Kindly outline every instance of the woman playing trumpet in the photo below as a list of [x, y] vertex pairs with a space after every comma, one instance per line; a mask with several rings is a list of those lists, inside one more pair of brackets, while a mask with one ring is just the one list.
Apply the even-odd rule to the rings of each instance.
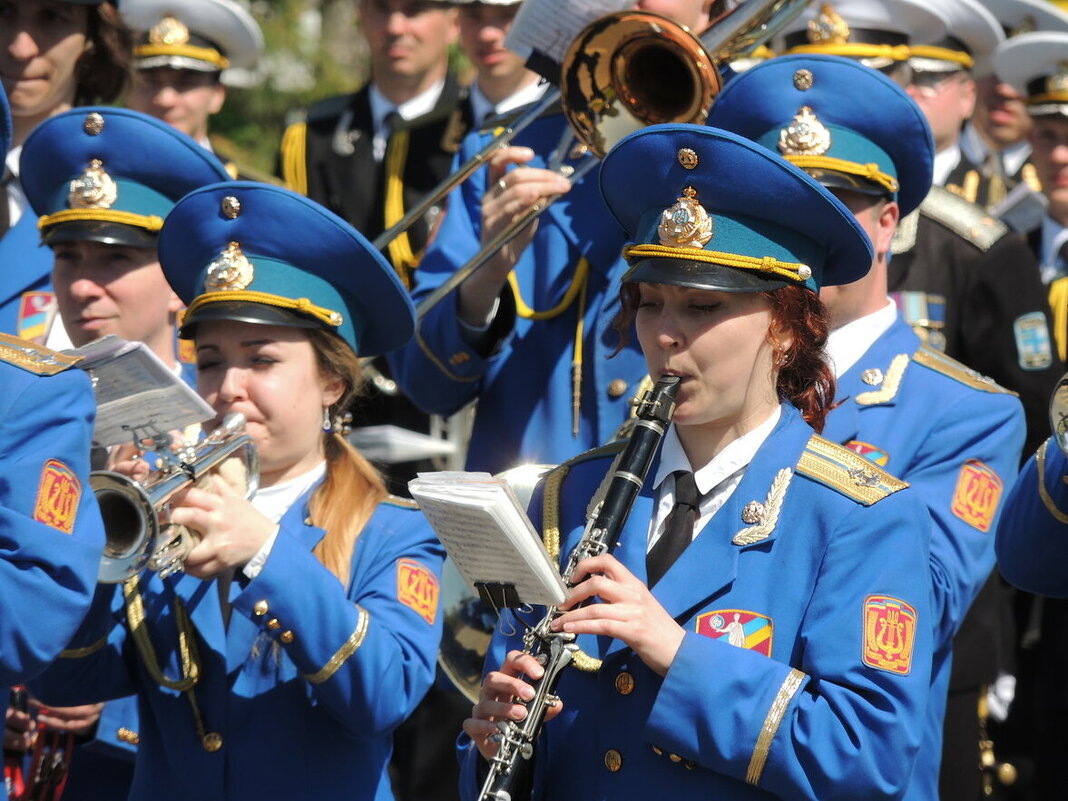
[[[619, 329], [628, 333], [633, 323], [651, 374], [681, 378], [673, 421], [619, 539], [618, 550], [578, 563], [575, 586], [553, 628], [576, 636], [581, 653], [564, 675], [535, 751], [532, 790], [537, 799], [760, 798], [896, 798], [906, 788], [922, 734], [931, 659], [927, 516], [903, 483], [851, 451], [816, 436], [834, 394], [833, 377], [822, 357], [828, 322], [816, 292], [821, 285], [853, 282], [870, 264], [870, 244], [849, 211], [812, 180], [768, 151], [715, 128], [675, 125], [651, 127], [624, 140], [604, 161], [600, 187], [611, 211], [630, 236]], [[468, 798], [497, 749], [497, 722], [522, 719], [541, 665], [520, 647], [506, 619], [491, 644], [483, 686], [461, 742]], [[588, 507], [614, 455], [602, 449], [575, 458], [550, 475], [530, 506], [549, 548], [564, 560], [582, 533]]]
[[168, 217], [160, 239], [161, 262], [172, 286], [188, 305], [182, 330], [196, 345], [199, 391], [217, 412], [216, 424], [228, 413], [241, 412], [260, 455], [260, 488], [251, 502], [215, 475], [207, 488], [189, 488], [173, 501], [169, 520], [201, 535], [185, 563], [186, 573], [162, 579], [148, 572], [127, 581], [119, 598], [102, 585], [86, 622], [66, 653], [36, 684], [43, 699], [61, 704], [138, 693], [142, 720], [132, 799], [275, 799], [345, 797], [390, 799], [387, 771], [392, 729], [410, 712], [432, 681], [439, 635], [438, 578], [443, 552], [419, 512], [387, 496], [380, 477], [345, 440], [344, 414], [359, 385], [358, 353], [372, 356], [402, 345], [413, 329], [413, 307], [390, 267], [359, 233], [321, 207], [285, 190], [251, 182], [207, 186], [185, 197]]

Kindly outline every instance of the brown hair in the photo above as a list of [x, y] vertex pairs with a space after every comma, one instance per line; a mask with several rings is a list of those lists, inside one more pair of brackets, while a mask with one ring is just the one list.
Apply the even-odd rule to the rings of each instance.
[[[769, 302], [773, 322], [767, 334], [768, 343], [775, 349], [778, 372], [776, 387], [778, 396], [798, 408], [802, 416], [817, 433], [822, 432], [826, 417], [833, 403], [836, 388], [834, 375], [825, 358], [825, 348], [829, 330], [828, 313], [818, 294], [799, 286], [787, 286], [759, 293]], [[620, 290], [621, 309], [613, 321], [613, 326], [620, 338], [616, 353], [629, 343], [639, 299], [638, 283], [624, 283]], [[789, 348], [783, 348], [771, 331], [779, 328], [793, 340]]]
[[[378, 505], [388, 494], [384, 482], [376, 470], [345, 438], [342, 432], [335, 430], [323, 436], [327, 465], [326, 478], [315, 493], [309, 505], [312, 523], [327, 533], [312, 552], [347, 588], [353, 551], [357, 538]], [[337, 419], [347, 410], [361, 387], [359, 360], [351, 348], [335, 334], [314, 328], [309, 334], [322, 373], [342, 380], [344, 388], [340, 398], [328, 410], [331, 421]]]
[[133, 36], [114, 5], [109, 2], [102, 2], [89, 9], [87, 38], [88, 46], [79, 58], [75, 66], [76, 87], [74, 105], [111, 104], [118, 100], [127, 87], [131, 75]]

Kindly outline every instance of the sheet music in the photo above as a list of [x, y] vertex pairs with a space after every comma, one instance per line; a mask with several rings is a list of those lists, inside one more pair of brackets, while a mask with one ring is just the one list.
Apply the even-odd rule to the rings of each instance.
[[635, 0], [524, 0], [506, 38], [505, 47], [520, 55], [526, 62], [536, 50], [559, 65], [573, 41], [586, 25], [599, 17], [632, 7]]
[[214, 412], [210, 406], [143, 343], [127, 341], [110, 334], [81, 348], [64, 351], [83, 358], [78, 366], [90, 374], [97, 404], [97, 413], [93, 441], [104, 447], [131, 442], [135, 429], [144, 436], [178, 429], [213, 418]]
[[562, 603], [566, 596], [566, 589], [557, 569], [512, 490], [504, 479], [495, 479], [487, 473], [442, 472], [421, 474], [408, 487], [470, 589], [476, 593], [475, 583], [512, 583], [522, 603], [546, 605]]

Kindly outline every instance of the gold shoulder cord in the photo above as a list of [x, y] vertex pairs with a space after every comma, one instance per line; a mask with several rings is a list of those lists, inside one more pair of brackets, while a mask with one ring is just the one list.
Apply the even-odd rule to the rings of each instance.
[[587, 258], [581, 257], [576, 267], [575, 274], [562, 299], [554, 308], [544, 311], [536, 311], [526, 303], [522, 296], [514, 271], [509, 273], [508, 281], [514, 297], [518, 316], [525, 319], [536, 320], [549, 320], [559, 316], [571, 306], [577, 297], [578, 302], [576, 328], [573, 346], [572, 369], [572, 404], [573, 420], [572, 435], [577, 438], [579, 432], [582, 372], [583, 363], [582, 344], [584, 333], [584, 318], [586, 307], [588, 280], [590, 265]]
[[1068, 277], [1062, 277], [1051, 282], [1049, 290], [1049, 302], [1051, 306], [1054, 330], [1053, 336], [1059, 357], [1063, 361], [1068, 360]]
[[[559, 501], [562, 484], [568, 472], [568, 467], [564, 465], [550, 473], [547, 479], [543, 502], [543, 540], [547, 551], [554, 564], [559, 565], [560, 547], [560, 506]], [[572, 664], [582, 672], [595, 672], [600, 669], [602, 661], [578, 649], [574, 654]]]
[[1045, 469], [1046, 451], [1048, 444], [1048, 440], [1041, 445], [1036, 456], [1038, 479], [1038, 488], [1041, 499], [1046, 508], [1055, 519], [1064, 524], [1068, 524], [1068, 513], [1058, 509], [1054, 500], [1049, 493], [1045, 481]]
[[[410, 132], [406, 130], [400, 130], [390, 136], [385, 157], [386, 175], [384, 210], [384, 222], [386, 231], [404, 217], [404, 186], [403, 173], [409, 152]], [[388, 248], [390, 260], [406, 288], [412, 288], [412, 273], [418, 265], [422, 255], [413, 252], [407, 230], [389, 241]]]
[[307, 123], [301, 122], [289, 126], [284, 132], [281, 146], [283, 179], [287, 187], [293, 191], [306, 196], [308, 191], [306, 152]]
[[180, 598], [176, 598], [173, 607], [179, 635], [179, 649], [181, 664], [182, 678], [177, 680], [168, 678], [163, 674], [148, 634], [143, 602], [139, 589], [139, 578], [135, 576], [124, 583], [123, 588], [128, 626], [143, 663], [151, 678], [163, 687], [185, 693], [191, 704], [197, 734], [205, 750], [211, 752], [218, 751], [223, 742], [220, 733], [206, 731], [194, 690], [201, 673], [201, 661], [196, 643], [196, 631]]

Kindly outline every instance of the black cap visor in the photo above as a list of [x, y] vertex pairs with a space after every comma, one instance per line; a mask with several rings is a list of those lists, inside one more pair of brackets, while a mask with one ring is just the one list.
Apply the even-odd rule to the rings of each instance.
[[768, 291], [780, 288], [794, 282], [753, 271], [704, 262], [670, 258], [648, 258], [635, 261], [621, 279], [625, 282], [669, 284], [683, 287], [736, 293], [748, 293]]
[[200, 306], [191, 314], [187, 314], [179, 331], [179, 336], [188, 339], [195, 338], [195, 328], [198, 323], [216, 320], [228, 320], [252, 324], [273, 325], [306, 329], [325, 328], [324, 324], [317, 319], [278, 307], [250, 301], [217, 301]]
[[90, 220], [71, 220], [48, 226], [42, 233], [42, 242], [46, 245], [53, 245], [70, 242], [88, 241], [111, 245], [116, 245], [156, 250], [158, 238], [157, 232], [120, 223]]
[[843, 189], [867, 195], [883, 197], [890, 200], [893, 196], [880, 184], [857, 175], [821, 168], [805, 167], [804, 171], [826, 188], [833, 189]]

